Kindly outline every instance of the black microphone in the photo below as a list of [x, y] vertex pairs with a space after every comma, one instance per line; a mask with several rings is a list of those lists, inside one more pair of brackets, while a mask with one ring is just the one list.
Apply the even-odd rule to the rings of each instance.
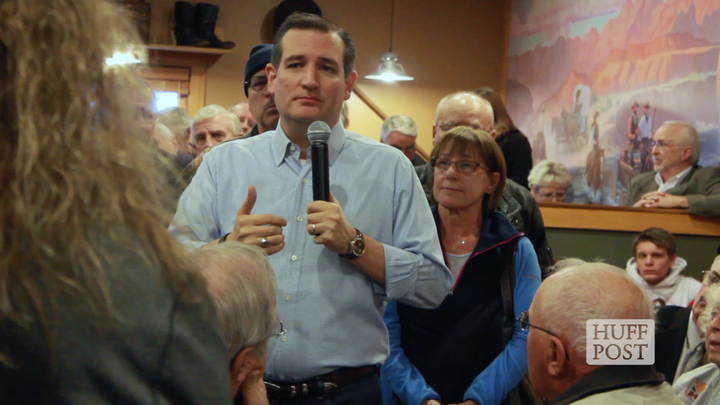
[[324, 121], [316, 121], [309, 126], [307, 134], [308, 138], [311, 143], [311, 155], [313, 188], [313, 199], [316, 200], [330, 201], [329, 180], [329, 168], [328, 147], [327, 142], [331, 133], [330, 127]]

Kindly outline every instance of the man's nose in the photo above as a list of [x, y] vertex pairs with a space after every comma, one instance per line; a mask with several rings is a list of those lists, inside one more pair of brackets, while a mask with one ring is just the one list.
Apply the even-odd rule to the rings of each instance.
[[318, 83], [317, 78], [317, 70], [313, 66], [307, 65], [303, 74], [303, 80], [302, 82], [303, 86], [312, 88], [316, 87]]

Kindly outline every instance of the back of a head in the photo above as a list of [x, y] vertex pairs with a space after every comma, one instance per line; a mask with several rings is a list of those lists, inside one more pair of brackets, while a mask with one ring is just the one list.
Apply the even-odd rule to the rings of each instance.
[[179, 131], [184, 133], [191, 124], [191, 119], [186, 110], [180, 107], [170, 107], [159, 112], [157, 122], [166, 126], [167, 126], [176, 137], [179, 135]]
[[192, 119], [191, 130], [194, 135], [194, 128], [197, 124], [206, 120], [211, 119], [219, 115], [222, 115], [226, 117], [230, 120], [232, 133], [235, 137], [242, 131], [242, 125], [237, 115], [230, 112], [221, 106], [217, 105], [209, 105], [200, 109]]
[[218, 245], [204, 247], [194, 253], [194, 258], [207, 282], [208, 290], [215, 305], [223, 338], [228, 349], [229, 356], [234, 356], [241, 348], [259, 345], [264, 349], [263, 339], [269, 336], [276, 318], [274, 313], [275, 301], [276, 278], [263, 250], [257, 247], [238, 242], [229, 241]]
[[547, 278], [541, 285], [536, 295], [536, 300], [532, 303], [537, 317], [541, 317], [544, 327], [565, 337], [574, 350], [581, 354], [586, 352], [586, 321], [592, 319], [653, 319], [654, 313], [652, 302], [645, 292], [630, 278], [626, 271], [606, 263], [586, 263], [562, 269]]
[[418, 130], [415, 122], [409, 117], [405, 115], [396, 115], [385, 118], [381, 130], [381, 140], [386, 141], [391, 132], [398, 132], [404, 135], [415, 137], [417, 137]]
[[530, 186], [539, 187], [546, 187], [555, 182], [559, 187], [569, 187], [573, 181], [565, 165], [559, 162], [548, 160], [543, 160], [534, 166], [531, 170], [528, 177], [528, 182]]
[[[0, 239], [0, 317], [17, 320], [36, 316], [37, 302], [51, 300], [51, 296], [70, 290], [101, 311], [111, 306], [105, 276], [106, 264], [131, 249], [151, 266], [161, 266], [172, 279], [191, 267], [178, 242], [167, 232], [166, 225], [172, 214], [165, 208], [171, 206], [171, 194], [162, 181], [163, 175], [148, 137], [138, 125], [136, 106], [130, 101], [146, 87], [130, 66], [110, 66], [105, 62], [120, 46], [135, 50], [143, 49], [135, 28], [114, 3], [96, 0], [5, 0], [0, 3], [0, 39], [5, 50], [0, 57], [0, 187], [0, 226], [5, 236]], [[13, 299], [19, 296], [27, 297], [22, 303]], [[27, 273], [29, 265], [34, 268], [32, 276]]]

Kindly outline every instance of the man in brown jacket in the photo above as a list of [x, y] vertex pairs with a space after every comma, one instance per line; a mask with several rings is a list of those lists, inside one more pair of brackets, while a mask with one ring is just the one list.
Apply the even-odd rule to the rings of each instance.
[[698, 166], [700, 150], [699, 136], [695, 128], [689, 124], [681, 121], [667, 121], [654, 133], [652, 155], [655, 172], [643, 173], [632, 179], [624, 205], [642, 208], [686, 208], [691, 214], [707, 216], [720, 216], [720, 169], [709, 167], [702, 168]]

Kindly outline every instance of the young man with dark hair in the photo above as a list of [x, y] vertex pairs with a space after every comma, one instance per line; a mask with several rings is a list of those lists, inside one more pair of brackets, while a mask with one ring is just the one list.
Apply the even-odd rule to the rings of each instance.
[[[439, 305], [451, 290], [451, 277], [443, 259], [433, 217], [409, 160], [396, 149], [344, 129], [339, 117], [342, 103], [350, 97], [357, 74], [353, 69], [354, 49], [351, 37], [320, 17], [300, 14], [289, 17], [277, 35], [272, 64], [265, 66], [268, 90], [273, 92], [280, 119], [277, 129], [240, 141], [223, 143], [209, 152], [180, 202], [171, 231], [190, 246], [233, 240], [263, 247], [278, 277], [277, 310], [287, 333], [270, 344], [265, 376], [270, 399], [284, 404], [307, 403], [321, 398], [328, 404], [378, 404], [381, 398], [377, 367], [388, 357], [388, 332], [382, 320], [387, 301], [396, 300], [427, 309]], [[323, 121], [332, 129], [327, 142], [331, 201], [314, 201], [308, 130], [315, 121]]]
[[684, 259], [677, 256], [675, 239], [673, 235], [661, 228], [649, 228], [639, 234], [633, 242], [634, 257], [628, 261], [626, 269], [630, 275], [639, 285], [647, 290], [656, 306], [675, 305], [684, 307], [690, 303], [701, 287], [701, 283], [692, 278], [679, 275], [686, 267], [687, 263]]

